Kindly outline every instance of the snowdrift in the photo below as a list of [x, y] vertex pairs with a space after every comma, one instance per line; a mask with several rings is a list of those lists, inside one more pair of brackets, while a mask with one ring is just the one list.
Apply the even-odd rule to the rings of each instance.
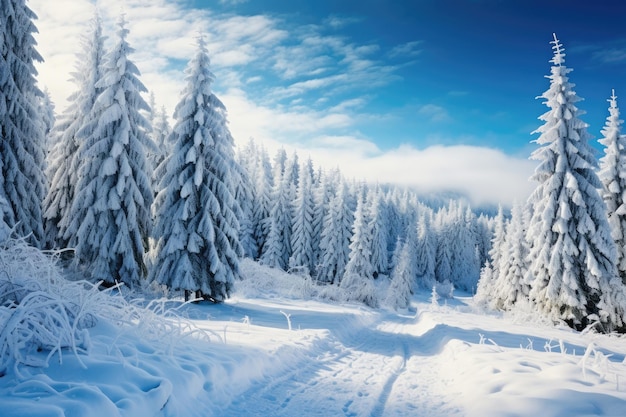
[[469, 297], [433, 300], [430, 292], [418, 292], [403, 313], [339, 301], [329, 302], [328, 288], [312, 286], [310, 280], [245, 261], [241, 267], [245, 279], [236, 285], [234, 297], [223, 304], [187, 304], [169, 301], [128, 301], [123, 287], [101, 291], [85, 281], [66, 281], [51, 259], [19, 241], [10, 241], [0, 253], [2, 369], [0, 380], [0, 416], [166, 417], [172, 416], [404, 416], [409, 415], [448, 416], [621, 416], [626, 408], [626, 349], [623, 336], [575, 332], [566, 327], [557, 328], [520, 317], [487, 314]]

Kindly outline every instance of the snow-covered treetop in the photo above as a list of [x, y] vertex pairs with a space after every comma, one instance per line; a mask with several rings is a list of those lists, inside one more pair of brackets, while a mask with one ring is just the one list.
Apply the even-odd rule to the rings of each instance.
[[623, 120], [620, 119], [620, 114], [619, 109], [617, 105], [617, 96], [615, 95], [615, 91], [613, 88], [611, 97], [607, 100], [609, 103], [609, 115], [606, 119], [606, 123], [604, 127], [601, 132], [605, 138], [599, 140], [599, 143], [608, 146], [614, 141], [610, 138], [616, 138], [620, 133]]
[[554, 40], [550, 42], [553, 45], [552, 48], [554, 51], [554, 57], [549, 61], [555, 65], [561, 66], [565, 61], [565, 56], [564, 49], [562, 45], [558, 39], [555, 33], [553, 33], [553, 38]]

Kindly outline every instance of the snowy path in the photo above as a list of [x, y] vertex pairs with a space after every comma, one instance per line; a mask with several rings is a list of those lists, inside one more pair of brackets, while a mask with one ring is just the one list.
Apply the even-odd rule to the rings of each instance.
[[[352, 314], [349, 309], [342, 314], [335, 312], [331, 319], [313, 310], [291, 312], [294, 324], [318, 326], [328, 329], [301, 356], [286, 369], [255, 382], [250, 389], [235, 398], [230, 406], [217, 414], [224, 416], [293, 416], [297, 415], [316, 416], [401, 416], [409, 414], [436, 416], [454, 416], [456, 411], [446, 406], [446, 399], [432, 389], [440, 385], [440, 379], [429, 354], [435, 345], [441, 345], [425, 336], [415, 335], [421, 330], [417, 317], [405, 317], [387, 313], [369, 313], [361, 316]], [[243, 304], [238, 306], [239, 314], [244, 314], [254, 322], [255, 312], [247, 309], [251, 307]], [[270, 324], [267, 309], [259, 318], [266, 325]], [[300, 331], [294, 331], [294, 338], [303, 330], [302, 326]]]
[[[289, 416], [294, 417], [324, 416], [397, 417], [410, 415], [435, 417], [530, 416], [623, 416], [626, 408], [626, 346], [624, 337], [572, 332], [569, 328], [547, 327], [526, 319], [483, 314], [463, 296], [436, 307], [427, 302], [429, 294], [419, 293], [412, 304], [420, 314], [404, 315], [361, 307], [279, 297], [236, 297], [223, 304], [186, 305], [178, 311], [193, 321], [193, 333], [174, 341], [163, 318], [146, 316], [142, 327], [120, 327], [103, 323], [90, 330], [92, 353], [78, 356], [64, 351], [62, 363], [54, 357], [48, 368], [21, 367], [0, 377], [0, 417], [42, 416], [131, 417]], [[143, 337], [163, 327], [164, 338]]]

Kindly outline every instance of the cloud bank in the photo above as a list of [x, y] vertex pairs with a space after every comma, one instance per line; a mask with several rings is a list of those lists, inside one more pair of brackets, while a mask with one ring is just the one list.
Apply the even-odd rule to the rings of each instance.
[[[527, 158], [513, 157], [495, 149], [460, 145], [452, 146], [431, 146], [422, 150], [412, 143], [389, 149], [379, 141], [362, 133], [361, 122], [387, 116], [365, 113], [364, 108], [377, 90], [399, 80], [398, 67], [414, 59], [424, 45], [418, 40], [399, 45], [387, 52], [377, 44], [358, 44], [335, 33], [346, 25], [358, 24], [358, 20], [330, 16], [318, 25], [299, 26], [270, 15], [239, 15], [233, 12], [221, 14], [209, 10], [189, 8], [185, 2], [159, 0], [100, 0], [95, 3], [103, 19], [105, 32], [112, 42], [115, 22], [122, 10], [129, 24], [129, 42], [136, 51], [132, 58], [142, 73], [141, 80], [154, 94], [157, 104], [173, 111], [184, 83], [183, 68], [195, 52], [195, 39], [200, 32], [206, 37], [216, 78], [216, 92], [227, 106], [231, 130], [238, 145], [242, 146], [252, 137], [261, 141], [271, 153], [282, 147], [313, 158], [314, 163], [330, 169], [338, 166], [347, 177], [377, 182], [412, 186], [421, 191], [457, 191], [466, 194], [476, 203], [502, 203], [509, 206], [514, 199], [526, 199], [533, 185], [528, 181], [534, 166]], [[86, 0], [29, 0], [29, 6], [38, 16], [38, 50], [46, 61], [38, 66], [40, 84], [48, 88], [58, 111], [62, 111], [74, 86], [68, 82], [80, 44], [80, 39], [94, 13], [94, 2]], [[435, 123], [448, 123], [452, 119], [445, 109], [432, 103], [420, 107], [418, 115]], [[393, 56], [393, 65], [384, 59]]]

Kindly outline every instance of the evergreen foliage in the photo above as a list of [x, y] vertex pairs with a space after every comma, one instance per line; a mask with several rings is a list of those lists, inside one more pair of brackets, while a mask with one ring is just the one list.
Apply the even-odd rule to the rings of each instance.
[[33, 63], [43, 60], [35, 48], [36, 43], [33, 35], [37, 30], [33, 22], [36, 16], [26, 5], [24, 0], [4, 0], [0, 6], [0, 194], [3, 200], [4, 222], [11, 227], [17, 236], [26, 237], [32, 245], [41, 246], [44, 239], [42, 203], [47, 191], [47, 183], [45, 175], [45, 148], [44, 121], [40, 112], [39, 101], [42, 97], [42, 93], [37, 86], [35, 78], [37, 73]]
[[530, 295], [539, 312], [554, 320], [562, 320], [579, 329], [598, 321], [607, 332], [623, 325], [624, 303], [622, 284], [618, 277], [615, 263], [616, 253], [607, 218], [606, 207], [598, 191], [602, 185], [595, 171], [596, 161], [588, 140], [587, 125], [578, 117], [583, 113], [575, 105], [580, 99], [573, 90], [568, 75], [571, 70], [565, 66], [565, 54], [561, 44], [554, 35], [553, 45], [554, 55], [551, 61], [550, 88], [542, 95], [549, 110], [539, 118], [546, 123], [535, 131], [541, 135], [535, 142], [540, 146], [530, 157], [540, 162], [532, 178], [539, 183], [528, 201], [533, 211], [527, 236], [532, 247], [529, 254], [531, 287]]
[[329, 209], [325, 216], [323, 229], [321, 233], [320, 246], [320, 261], [318, 266], [317, 277], [318, 281], [332, 284], [339, 283], [345, 272], [345, 268], [348, 262], [350, 254], [350, 243], [352, 235], [352, 226], [354, 222], [354, 214], [350, 205], [350, 196], [347, 184], [341, 180], [337, 193], [330, 203]]
[[198, 51], [187, 67], [187, 83], [174, 113], [176, 122], [172, 134], [175, 146], [173, 154], [159, 166], [158, 171], [162, 172], [161, 190], [155, 199], [154, 210], [156, 216], [155, 235], [156, 242], [152, 273], [152, 279], [173, 289], [196, 292], [198, 296], [220, 301], [228, 297], [233, 283], [239, 273], [239, 258], [243, 253], [238, 237], [240, 209], [234, 195], [235, 184], [241, 179], [235, 167], [234, 154], [234, 143], [226, 124], [226, 110], [223, 104], [212, 92], [211, 88], [214, 78], [209, 68], [210, 62], [204, 41], [201, 37], [198, 41]]
[[59, 117], [56, 124], [50, 134], [50, 150], [48, 156], [47, 176], [50, 183], [49, 190], [43, 202], [44, 212], [44, 222], [46, 237], [46, 246], [50, 248], [65, 248], [69, 246], [70, 238], [76, 234], [78, 230], [67, 230], [71, 222], [70, 211], [74, 198], [76, 184], [78, 180], [78, 169], [81, 162], [77, 155], [80, 143], [77, 133], [86, 122], [98, 95], [102, 89], [95, 86], [102, 75], [101, 68], [104, 56], [104, 39], [100, 18], [97, 14], [91, 21], [90, 32], [82, 38], [82, 49], [76, 60], [75, 70], [72, 74], [72, 81], [77, 89], [68, 98], [69, 104]]
[[150, 179], [151, 174], [145, 155], [145, 148], [151, 145], [147, 132], [149, 128], [147, 121], [139, 112], [148, 108], [140, 93], [147, 91], [138, 78], [139, 70], [127, 56], [134, 51], [126, 40], [128, 33], [123, 15], [118, 22], [117, 44], [106, 57], [101, 79], [96, 83], [96, 87], [101, 89], [85, 124], [76, 134], [79, 142], [78, 157], [79, 164], [75, 193], [69, 216], [70, 222], [67, 232], [70, 245], [76, 247], [74, 263], [87, 269], [95, 279], [110, 283], [121, 281], [134, 288], [147, 273], [144, 257], [151, 231], [152, 221], [150, 211], [153, 195]]
[[292, 270], [298, 270], [303, 273], [309, 275], [313, 274], [315, 267], [315, 260], [313, 248], [313, 217], [315, 213], [315, 205], [313, 189], [312, 162], [310, 158], [305, 163], [300, 166], [299, 181], [296, 198], [293, 205], [293, 219], [291, 241], [292, 254], [289, 260], [289, 268]]
[[600, 160], [600, 169], [598, 175], [603, 185], [601, 193], [607, 208], [608, 219], [611, 230], [611, 234], [617, 250], [616, 264], [623, 283], [626, 284], [626, 136], [621, 133], [622, 122], [614, 90], [610, 99], [609, 115], [602, 131], [603, 138], [598, 141], [604, 146], [604, 155]]

